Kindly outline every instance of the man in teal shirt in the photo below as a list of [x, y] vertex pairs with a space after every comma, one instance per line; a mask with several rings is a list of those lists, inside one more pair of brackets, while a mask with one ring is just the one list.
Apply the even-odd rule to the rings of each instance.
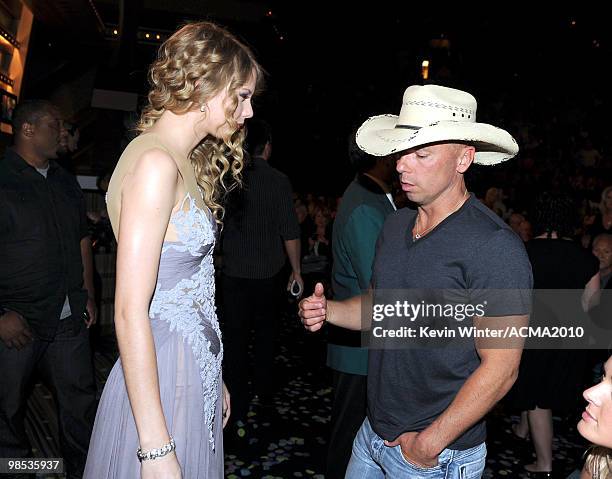
[[[387, 215], [395, 210], [390, 187], [395, 171], [394, 157], [373, 157], [358, 148], [353, 134], [349, 146], [349, 157], [358, 175], [345, 190], [334, 223], [332, 242], [333, 263], [332, 280], [335, 299], [341, 300], [360, 295], [369, 288], [374, 258], [376, 241]], [[330, 326], [327, 364], [333, 371], [334, 397], [326, 475], [328, 479], [343, 479], [351, 454], [353, 440], [366, 415], [366, 390], [368, 357], [367, 350], [360, 347], [360, 333]]]

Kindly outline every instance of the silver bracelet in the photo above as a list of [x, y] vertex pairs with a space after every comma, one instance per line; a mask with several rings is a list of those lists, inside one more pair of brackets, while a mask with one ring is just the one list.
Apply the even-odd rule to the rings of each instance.
[[137, 451], [137, 456], [140, 462], [147, 460], [154, 460], [159, 457], [163, 457], [176, 449], [176, 445], [174, 439], [170, 436], [170, 442], [166, 444], [159, 448], [156, 448], [149, 451], [144, 452], [140, 447]]

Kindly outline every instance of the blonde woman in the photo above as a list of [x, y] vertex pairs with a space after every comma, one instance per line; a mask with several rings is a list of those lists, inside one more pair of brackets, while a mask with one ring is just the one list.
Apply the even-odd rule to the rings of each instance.
[[596, 214], [588, 218], [590, 224], [588, 226], [582, 240], [583, 246], [588, 249], [592, 249], [594, 238], [603, 233], [612, 233], [612, 186], [607, 186], [602, 192], [600, 202], [598, 206], [598, 210]]
[[224, 215], [220, 200], [228, 182], [239, 184], [243, 161], [244, 120], [253, 115], [251, 99], [261, 81], [262, 71], [249, 49], [227, 31], [209, 22], [186, 24], [163, 44], [150, 70], [151, 90], [138, 127], [142, 133], [125, 148], [110, 181], [107, 200], [109, 216], [118, 242], [115, 321], [120, 357], [110, 374], [101, 399], [92, 436], [85, 473], [85, 478], [221, 478], [223, 474], [222, 428], [230, 415], [229, 394], [221, 379], [222, 344], [214, 303], [214, 270], [212, 257], [217, 229]]
[[599, 383], [584, 392], [583, 396], [588, 403], [577, 427], [580, 434], [595, 445], [588, 455], [580, 479], [612, 479], [612, 356], [604, 365], [604, 374]]

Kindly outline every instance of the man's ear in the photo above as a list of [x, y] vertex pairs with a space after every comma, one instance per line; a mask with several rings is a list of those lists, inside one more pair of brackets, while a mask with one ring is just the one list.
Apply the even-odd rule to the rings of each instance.
[[31, 138], [34, 134], [34, 125], [31, 123], [25, 122], [22, 124], [21, 131], [22, 135], [28, 138]]
[[461, 155], [457, 164], [457, 171], [460, 173], [465, 173], [469, 167], [470, 167], [474, 160], [475, 154], [475, 148], [472, 146], [466, 146], [461, 150]]

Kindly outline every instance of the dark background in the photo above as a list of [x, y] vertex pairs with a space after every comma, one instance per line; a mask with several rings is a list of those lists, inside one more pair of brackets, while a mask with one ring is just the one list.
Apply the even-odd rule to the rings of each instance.
[[[62, 2], [34, 2], [36, 20], [33, 28], [22, 98], [50, 97], [66, 108], [82, 129], [79, 171], [85, 174], [100, 174], [113, 166], [128, 138], [124, 131], [134, 118], [126, 113], [92, 108], [88, 105], [92, 88], [137, 92], [143, 101], [147, 91], [146, 71], [161, 42], [142, 38], [143, 31], [160, 32], [162, 40], [185, 21], [207, 19], [223, 24], [252, 46], [268, 74], [266, 91], [255, 101], [255, 114], [270, 121], [274, 130], [273, 164], [290, 175], [295, 189], [339, 196], [352, 176], [346, 157], [347, 135], [368, 116], [381, 113], [398, 113], [404, 88], [421, 82], [421, 60], [430, 59], [430, 82], [465, 89], [474, 94], [479, 101], [478, 120], [507, 128], [521, 141], [521, 128], [531, 127], [546, 141], [551, 134], [558, 142], [586, 131], [604, 151], [607, 138], [610, 36], [601, 4], [585, 2], [568, 6], [499, 2], [472, 8], [465, 3], [452, 7], [432, 2], [424, 3], [378, 1], [359, 6], [357, 2], [223, 1], [93, 0], [94, 11], [86, 0], [66, 0]], [[537, 152], [551, 162], [560, 154], [554, 145]], [[68, 14], [59, 4], [72, 4], [76, 10]]]

